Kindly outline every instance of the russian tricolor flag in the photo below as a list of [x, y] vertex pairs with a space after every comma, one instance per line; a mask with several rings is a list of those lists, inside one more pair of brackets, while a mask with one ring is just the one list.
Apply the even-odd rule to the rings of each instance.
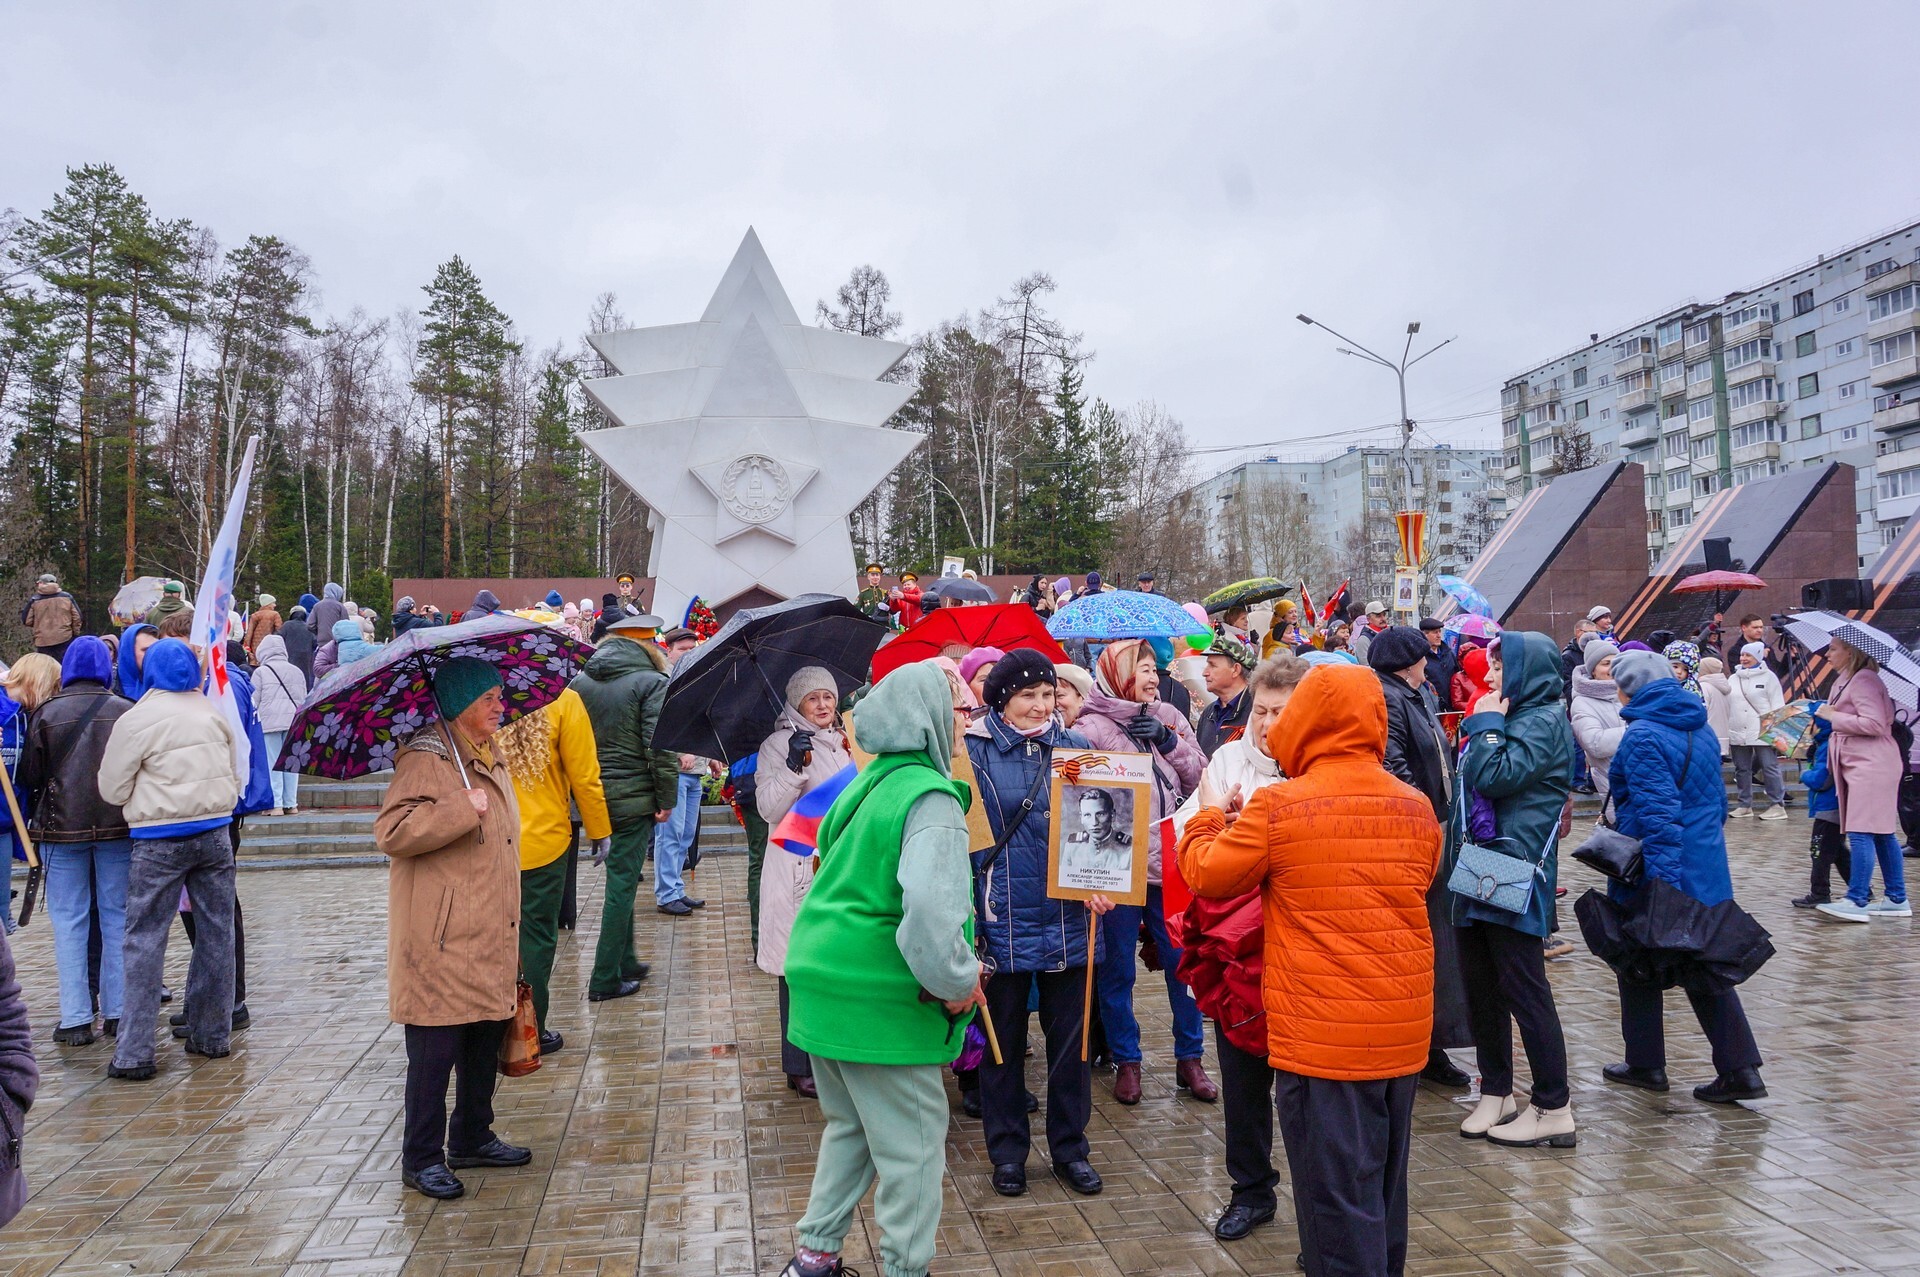
[[803, 795], [781, 820], [771, 833], [772, 840], [787, 851], [800, 856], [811, 856], [816, 854], [820, 826], [833, 803], [858, 774], [856, 766], [850, 762], [838, 772]]

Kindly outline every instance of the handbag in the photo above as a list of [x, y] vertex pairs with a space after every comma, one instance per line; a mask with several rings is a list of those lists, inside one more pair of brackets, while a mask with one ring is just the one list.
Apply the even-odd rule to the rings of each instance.
[[540, 1068], [539, 1028], [530, 984], [523, 976], [517, 979], [515, 1009], [498, 1051], [498, 1069], [501, 1074], [510, 1077], [524, 1077]]
[[[1467, 837], [1467, 812], [1471, 803], [1470, 795], [1462, 792], [1460, 807], [1460, 836], [1455, 865], [1448, 879], [1448, 889], [1459, 895], [1516, 915], [1524, 913], [1529, 907], [1537, 881], [1544, 880], [1545, 847], [1538, 863], [1521, 856], [1474, 843]], [[1558, 833], [1558, 821], [1548, 833], [1549, 846]]]
[[[1638, 885], [1644, 873], [1644, 857], [1640, 840], [1624, 834], [1605, 822], [1606, 809], [1613, 806], [1614, 796], [1610, 789], [1602, 814], [1602, 823], [1572, 854], [1573, 858], [1595, 869], [1607, 877], [1628, 886]], [[1686, 755], [1676, 788], [1681, 791], [1690, 768], [1694, 739], [1689, 733]]]

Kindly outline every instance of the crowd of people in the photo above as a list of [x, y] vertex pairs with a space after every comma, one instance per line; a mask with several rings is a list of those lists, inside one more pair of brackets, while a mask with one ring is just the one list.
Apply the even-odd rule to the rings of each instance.
[[[1275, 1126], [1281, 1134], [1305, 1270], [1317, 1274], [1403, 1271], [1412, 1102], [1418, 1083], [1479, 1095], [1459, 1135], [1517, 1149], [1578, 1145], [1563, 1032], [1546, 963], [1573, 946], [1559, 937], [1560, 856], [1579, 789], [1602, 796], [1601, 823], [1640, 841], [1645, 881], [1607, 889], [1629, 911], [1656, 880], [1707, 907], [1733, 899], [1723, 823], [1753, 814], [1755, 778], [1782, 820], [1788, 794], [1765, 724], [1784, 703], [1776, 660], [1755, 617], [1721, 660], [1672, 635], [1618, 643], [1608, 608], [1594, 607], [1565, 649], [1543, 633], [1392, 623], [1383, 604], [1316, 617], [1289, 601], [1220, 611], [1201, 651], [1133, 637], [1076, 645], [1066, 663], [1025, 646], [949, 651], [851, 691], [819, 664], [794, 670], [759, 749], [729, 765], [655, 745], [672, 673], [716, 628], [702, 603], [677, 627], [649, 614], [625, 575], [595, 608], [551, 593], [522, 610], [593, 647], [559, 697], [507, 724], [500, 671], [476, 656], [440, 662], [431, 684], [441, 730], [416, 732], [399, 747], [374, 834], [389, 865], [389, 1011], [406, 1038], [404, 1184], [435, 1199], [461, 1196], [460, 1168], [525, 1165], [533, 1155], [494, 1130], [496, 1062], [525, 980], [543, 1053], [566, 1049], [550, 990], [572, 852], [605, 870], [588, 1001], [633, 997], [651, 973], [635, 946], [635, 903], [650, 858], [656, 911], [683, 920], [706, 907], [686, 886], [704, 800], [732, 801], [747, 834], [752, 961], [778, 984], [783, 1073], [796, 1099], [818, 1103], [827, 1126], [789, 1277], [835, 1275], [854, 1208], [872, 1184], [886, 1273], [917, 1277], [935, 1253], [951, 1068], [964, 1114], [981, 1122], [995, 1193], [1024, 1195], [1037, 1113], [1053, 1175], [1080, 1195], [1103, 1190], [1089, 1129], [1096, 1075], [1122, 1106], [1142, 1101], [1151, 1058], [1170, 1059], [1173, 1093], [1221, 1107], [1231, 1194], [1214, 1227], [1223, 1242], [1241, 1239], [1276, 1215]], [[298, 811], [298, 776], [271, 770], [300, 705], [321, 683], [382, 650], [377, 619], [331, 583], [281, 616], [272, 595], [257, 595], [226, 649], [253, 764], [236, 776], [231, 723], [204, 695], [190, 608], [173, 582], [147, 617], [117, 634], [89, 635], [57, 581], [44, 577], [21, 617], [33, 647], [0, 678], [0, 750], [45, 863], [63, 1048], [114, 1038], [111, 1078], [153, 1078], [167, 936], [178, 912], [193, 948], [183, 1006], [169, 1026], [190, 1054], [219, 1058], [250, 1021], [235, 859], [245, 818]], [[1888, 691], [1870, 654], [1835, 640], [1832, 696], [1815, 707], [1815, 750], [1802, 777], [1814, 830], [1809, 907], [1841, 923], [1907, 916], [1896, 795], [1907, 765]], [[1051, 889], [1053, 752], [1070, 748], [1146, 756], [1145, 900], [1063, 898]], [[1693, 1094], [1716, 1104], [1765, 1096], [1760, 1050], [1733, 988], [1686, 988], [1716, 1070]], [[1667, 1091], [1661, 988], [1619, 977], [1623, 1054], [1607, 1081]], [[769, 833], [816, 788], [844, 785], [821, 821], [816, 857], [769, 849]], [[934, 606], [908, 572], [890, 589], [874, 564], [857, 606], [904, 629]], [[10, 959], [0, 947], [0, 1113], [17, 1129], [33, 1088], [10, 1063]], [[399, 599], [386, 638], [504, 610], [484, 589], [459, 617]], [[1172, 1041], [1150, 1041], [1135, 1011], [1141, 961], [1162, 973]], [[1041, 613], [1110, 588], [1091, 572], [1083, 585], [1037, 577], [1014, 600]], [[1044, 1083], [1028, 1091], [1027, 1043], [1037, 1013]], [[1531, 1085], [1519, 1094], [1512, 1041], [1517, 1024]], [[1733, 762], [1738, 805], [1729, 810], [1722, 759]], [[968, 814], [985, 815], [989, 846], [972, 837]], [[1209, 1021], [1220, 1077], [1203, 1063]]]

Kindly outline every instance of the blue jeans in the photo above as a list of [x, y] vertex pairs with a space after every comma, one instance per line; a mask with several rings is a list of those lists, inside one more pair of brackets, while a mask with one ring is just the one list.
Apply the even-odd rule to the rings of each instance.
[[679, 777], [676, 804], [668, 820], [657, 827], [654, 842], [656, 904], [663, 905], [685, 897], [685, 891], [682, 876], [686, 859], [700, 818], [703, 773], [683, 773]]
[[88, 969], [90, 914], [97, 903], [101, 933], [99, 1009], [104, 1019], [120, 1019], [123, 1007], [124, 973], [123, 956], [131, 841], [122, 839], [86, 844], [41, 843], [39, 850], [45, 866], [46, 909], [53, 931], [59, 991], [61, 1029], [92, 1024], [94, 1012]]
[[1874, 867], [1877, 859], [1880, 869], [1886, 898], [1893, 903], [1904, 903], [1906, 899], [1902, 854], [1897, 836], [1890, 834], [1874, 834], [1851, 832], [1847, 835], [1850, 852], [1850, 868], [1847, 897], [1855, 905], [1864, 906], [1870, 901]]
[[1134, 1013], [1133, 996], [1138, 966], [1137, 939], [1143, 916], [1160, 954], [1172, 1015], [1176, 1060], [1200, 1060], [1204, 1051], [1203, 1019], [1189, 989], [1175, 975], [1182, 950], [1172, 947], [1166, 927], [1160, 885], [1148, 886], [1146, 906], [1118, 905], [1101, 919], [1104, 936], [1096, 977], [1103, 1025], [1112, 1059], [1117, 1063], [1138, 1063], [1142, 1060], [1139, 1027]]
[[[270, 775], [272, 806], [276, 808], [295, 808], [297, 804], [299, 773], [272, 771]], [[277, 761], [286, 739], [287, 732], [264, 732], [269, 760]]]

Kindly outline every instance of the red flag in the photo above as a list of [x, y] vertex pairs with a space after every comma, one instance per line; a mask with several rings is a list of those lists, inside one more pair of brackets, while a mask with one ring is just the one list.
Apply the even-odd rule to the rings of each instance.
[[1323, 626], [1330, 622], [1338, 615], [1343, 615], [1350, 601], [1350, 579], [1343, 582], [1326, 603], [1321, 620]]
[[1299, 585], [1301, 605], [1303, 614], [1302, 621], [1303, 630], [1311, 629], [1315, 625], [1316, 615], [1315, 606], [1307, 587], [1304, 578]]

